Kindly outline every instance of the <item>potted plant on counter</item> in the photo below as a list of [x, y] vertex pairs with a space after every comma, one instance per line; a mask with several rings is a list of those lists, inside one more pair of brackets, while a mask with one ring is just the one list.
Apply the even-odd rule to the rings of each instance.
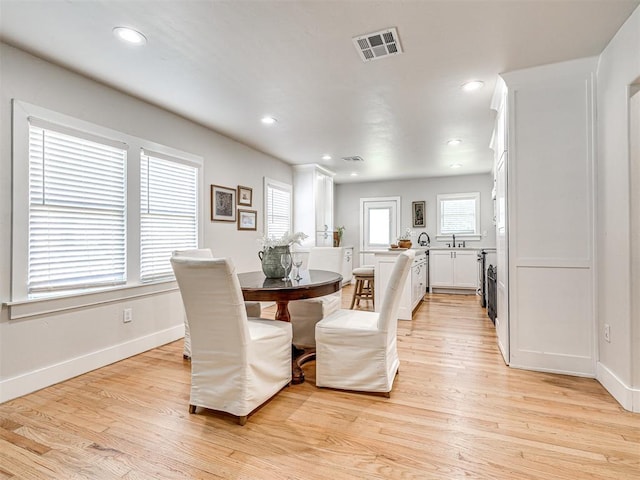
[[344, 226], [339, 226], [333, 233], [333, 247], [338, 247], [340, 246], [343, 235], [345, 228]]

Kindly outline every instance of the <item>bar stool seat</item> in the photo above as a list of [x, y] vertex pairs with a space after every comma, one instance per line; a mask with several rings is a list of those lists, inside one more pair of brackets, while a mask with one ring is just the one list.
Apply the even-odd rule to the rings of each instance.
[[350, 309], [354, 309], [354, 306], [360, 306], [360, 300], [371, 300], [373, 306], [375, 310], [374, 293], [375, 295], [374, 278], [374, 266], [365, 265], [364, 266], [353, 269], [353, 276], [355, 280], [355, 284]]

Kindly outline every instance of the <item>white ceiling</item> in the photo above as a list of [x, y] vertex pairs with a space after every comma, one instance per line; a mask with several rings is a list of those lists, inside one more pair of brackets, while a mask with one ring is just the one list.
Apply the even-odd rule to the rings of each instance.
[[[498, 73], [599, 54], [640, 1], [615, 0], [391, 1], [194, 1], [0, 0], [0, 39], [190, 119], [291, 164], [319, 163], [336, 172], [337, 183], [489, 172], [493, 164], [489, 146], [494, 116], [489, 107]], [[362, 63], [351, 37], [396, 26], [404, 54]], [[117, 41], [111, 33], [114, 26], [130, 26], [144, 33], [149, 40], [145, 47], [128, 47]], [[475, 78], [485, 82], [484, 89], [471, 93], [463, 92], [459, 85]], [[353, 166], [340, 157], [360, 155], [366, 162]], [[276, 125], [264, 126], [259, 120], [266, 113], [278, 119]], [[459, 147], [450, 147], [445, 144], [450, 137], [464, 140]], [[329, 162], [320, 159], [326, 152], [334, 157]], [[463, 167], [451, 170], [452, 163], [460, 163]]]

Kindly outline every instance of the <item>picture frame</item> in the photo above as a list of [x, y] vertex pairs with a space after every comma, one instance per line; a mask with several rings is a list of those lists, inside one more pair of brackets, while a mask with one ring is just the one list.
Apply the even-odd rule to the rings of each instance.
[[244, 186], [238, 185], [237, 188], [237, 204], [244, 206], [252, 206], [252, 188]]
[[237, 230], [257, 230], [257, 211], [251, 210], [238, 209]]
[[412, 212], [413, 228], [426, 228], [426, 201], [412, 201]]
[[232, 222], [236, 222], [236, 189], [212, 184], [211, 187], [211, 221]]

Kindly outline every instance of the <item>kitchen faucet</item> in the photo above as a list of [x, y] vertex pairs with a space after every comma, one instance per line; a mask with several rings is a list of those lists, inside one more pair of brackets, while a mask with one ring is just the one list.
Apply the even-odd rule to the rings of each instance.
[[[425, 232], [423, 232], [419, 235], [418, 240], [418, 244], [421, 246], [429, 246], [430, 244], [430, 239], [429, 235]], [[423, 235], [426, 235], [427, 239], [427, 241], [425, 242], [421, 240], [421, 239]]]

